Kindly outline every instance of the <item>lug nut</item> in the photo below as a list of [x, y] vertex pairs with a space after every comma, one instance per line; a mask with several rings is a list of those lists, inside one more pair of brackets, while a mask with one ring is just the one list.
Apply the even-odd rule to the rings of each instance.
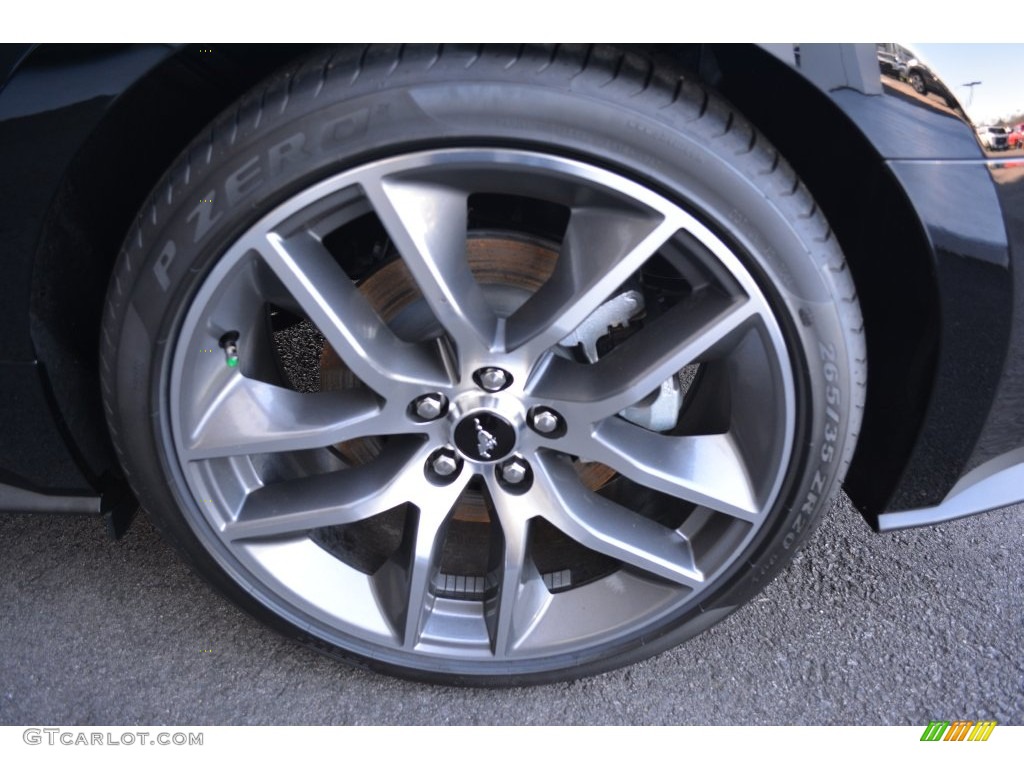
[[477, 373], [477, 380], [479, 385], [488, 392], [496, 392], [502, 390], [508, 385], [510, 378], [506, 372], [498, 368], [491, 367], [482, 369]]
[[414, 411], [419, 418], [426, 420], [433, 420], [439, 417], [443, 412], [445, 405], [445, 399], [442, 395], [434, 393], [423, 396], [416, 400], [414, 404]]
[[538, 432], [544, 434], [550, 434], [558, 430], [560, 423], [559, 417], [553, 412], [549, 410], [537, 410], [532, 417], [532, 426]]
[[522, 482], [526, 478], [528, 471], [528, 466], [525, 461], [517, 458], [513, 458], [502, 465], [501, 470], [502, 479], [506, 482], [510, 484], [516, 485]]
[[455, 456], [450, 450], [442, 449], [433, 456], [430, 461], [430, 465], [434, 473], [441, 477], [448, 477], [454, 474], [458, 469], [458, 461]]

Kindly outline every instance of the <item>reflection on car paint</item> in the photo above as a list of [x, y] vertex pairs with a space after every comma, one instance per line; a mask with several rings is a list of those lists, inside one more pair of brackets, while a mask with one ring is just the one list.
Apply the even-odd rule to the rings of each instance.
[[[973, 80], [960, 84], [947, 82], [914, 51], [909, 46], [893, 43], [877, 43], [876, 49], [881, 81], [884, 92], [931, 110], [947, 113], [970, 125], [983, 152], [989, 156], [1005, 152], [1018, 152], [1024, 157], [1024, 112], [1016, 105], [1005, 105], [1000, 112], [1008, 116], [1005, 122], [992, 122], [978, 123], [973, 120], [969, 111], [975, 88], [984, 85], [984, 80]], [[953, 87], [969, 88], [967, 110], [953, 93]], [[979, 61], [979, 71], [985, 70]]]

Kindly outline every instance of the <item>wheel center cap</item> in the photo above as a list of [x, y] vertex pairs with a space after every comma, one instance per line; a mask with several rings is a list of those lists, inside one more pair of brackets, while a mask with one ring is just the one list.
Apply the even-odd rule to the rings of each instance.
[[516, 444], [517, 432], [512, 423], [503, 417], [491, 411], [482, 410], [468, 413], [457, 425], [454, 431], [454, 442], [459, 451], [471, 460], [479, 462], [492, 462], [500, 460], [511, 453]]

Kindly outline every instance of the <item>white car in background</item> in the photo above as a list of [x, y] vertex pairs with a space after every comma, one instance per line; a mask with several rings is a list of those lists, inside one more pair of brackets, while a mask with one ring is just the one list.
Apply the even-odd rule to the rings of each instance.
[[985, 149], [992, 150], [1005, 150], [1009, 148], [1008, 141], [1008, 131], [1005, 127], [999, 126], [980, 126], [978, 129], [978, 135]]

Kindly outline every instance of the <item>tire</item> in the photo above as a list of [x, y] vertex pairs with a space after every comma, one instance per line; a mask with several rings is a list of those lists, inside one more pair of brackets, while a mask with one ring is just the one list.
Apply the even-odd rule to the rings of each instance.
[[927, 91], [924, 80], [921, 74], [917, 72], [912, 72], [909, 78], [910, 83], [913, 89], [920, 95], [926, 95]]
[[328, 50], [296, 63], [243, 98], [191, 144], [156, 187], [127, 238], [112, 277], [102, 333], [101, 370], [110, 430], [129, 481], [157, 526], [204, 578], [243, 609], [297, 641], [359, 666], [419, 680], [484, 685], [543, 683], [595, 674], [652, 656], [705, 630], [751, 598], [790, 560], [816, 524], [851, 460], [864, 399], [865, 357], [862, 321], [849, 271], [824, 217], [790, 167], [755, 129], [718, 96], [667, 66], [609, 47], [374, 47]]

